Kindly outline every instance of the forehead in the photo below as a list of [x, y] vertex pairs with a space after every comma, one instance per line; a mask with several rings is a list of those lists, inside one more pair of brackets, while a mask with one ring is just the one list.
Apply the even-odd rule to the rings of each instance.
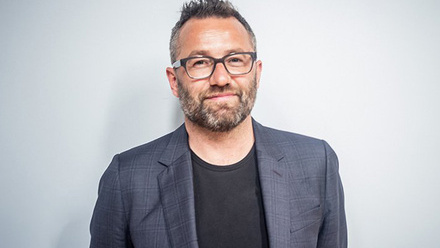
[[211, 56], [221, 56], [234, 51], [253, 51], [251, 39], [249, 34], [242, 24], [235, 17], [223, 18], [211, 17], [209, 18], [199, 19], [193, 18], [187, 21], [183, 26], [180, 32], [179, 39], [179, 53], [178, 57], [181, 58], [198, 53], [204, 53]]

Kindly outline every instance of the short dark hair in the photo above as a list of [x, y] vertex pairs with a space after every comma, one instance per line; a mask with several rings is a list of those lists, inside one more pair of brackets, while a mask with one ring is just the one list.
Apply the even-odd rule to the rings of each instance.
[[250, 26], [247, 22], [229, 1], [217, 0], [192, 0], [189, 2], [184, 4], [181, 11], [181, 15], [179, 21], [175, 25], [172, 30], [170, 42], [170, 51], [171, 63], [174, 63], [176, 61], [177, 55], [179, 48], [178, 40], [180, 31], [183, 26], [189, 19], [193, 18], [204, 19], [210, 17], [218, 17], [223, 18], [234, 17], [244, 26], [248, 33], [251, 38], [251, 41], [254, 51], [256, 51], [256, 38]]

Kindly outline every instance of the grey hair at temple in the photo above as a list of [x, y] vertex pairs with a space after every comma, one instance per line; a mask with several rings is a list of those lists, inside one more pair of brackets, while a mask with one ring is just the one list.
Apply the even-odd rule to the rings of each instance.
[[169, 49], [170, 51], [171, 63], [175, 63], [180, 45], [178, 41], [180, 31], [183, 26], [188, 20], [192, 18], [203, 19], [211, 17], [227, 18], [231, 17], [235, 17], [245, 28], [249, 34], [254, 51], [256, 51], [256, 39], [255, 35], [250, 26], [247, 22], [229, 1], [217, 0], [193, 0], [189, 2], [184, 4], [181, 11], [181, 15], [179, 21], [175, 25], [172, 30]]

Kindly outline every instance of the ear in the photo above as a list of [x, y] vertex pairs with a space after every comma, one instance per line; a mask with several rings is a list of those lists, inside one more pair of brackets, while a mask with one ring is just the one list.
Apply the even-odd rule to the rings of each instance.
[[259, 88], [260, 79], [262, 70], [262, 62], [261, 60], [257, 60], [255, 65], [256, 67], [256, 76], [257, 88]]
[[167, 67], [166, 69], [166, 73], [169, 83], [171, 90], [174, 96], [178, 97], [179, 98], [177, 82], [176, 71], [173, 69], [175, 68]]

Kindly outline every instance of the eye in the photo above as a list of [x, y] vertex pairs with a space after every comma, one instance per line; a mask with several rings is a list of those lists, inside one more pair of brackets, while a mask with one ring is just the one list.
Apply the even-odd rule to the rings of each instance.
[[194, 62], [194, 65], [202, 65], [206, 63], [206, 61], [202, 60], [198, 60]]
[[240, 58], [238, 57], [237, 57], [230, 57], [232, 58], [228, 59], [228, 63], [239, 63], [244, 61]]
[[237, 67], [241, 67], [245, 65], [246, 63], [246, 56], [244, 55], [238, 54], [240, 55], [233, 55], [227, 58], [225, 62], [226, 62], [228, 66]]
[[188, 67], [201, 68], [207, 67], [211, 66], [212, 63], [210, 59], [208, 58], [193, 58], [187, 61], [187, 65]]

